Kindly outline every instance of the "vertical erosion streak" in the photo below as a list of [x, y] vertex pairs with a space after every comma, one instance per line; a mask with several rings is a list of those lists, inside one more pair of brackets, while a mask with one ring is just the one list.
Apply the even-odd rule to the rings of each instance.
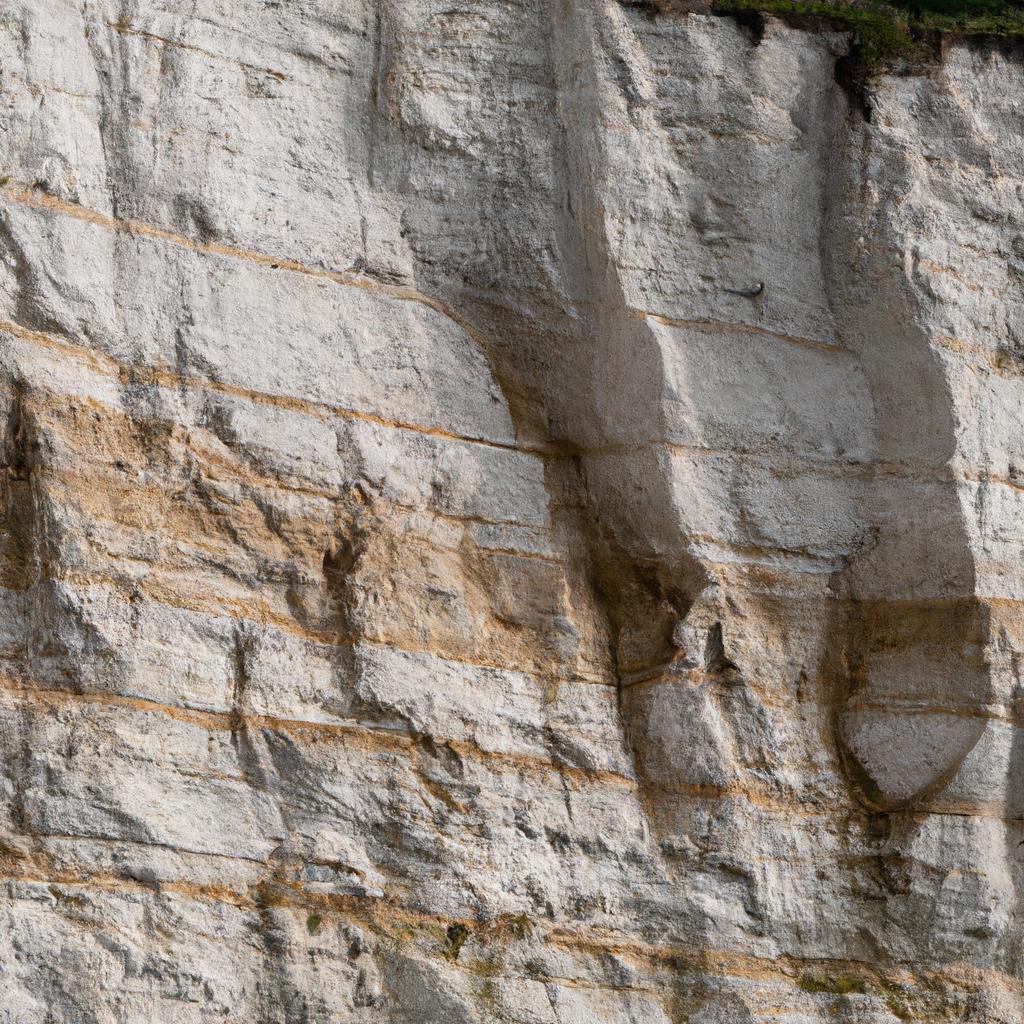
[[847, 179], [833, 183], [832, 194], [858, 196], [858, 201], [834, 212], [828, 244], [832, 252], [830, 290], [844, 340], [859, 355], [874, 406], [877, 469], [861, 494], [862, 517], [870, 526], [871, 542], [832, 578], [835, 618], [825, 672], [834, 680], [837, 737], [855, 788], [871, 806], [889, 811], [918, 802], [944, 785], [980, 735], [984, 722], [955, 713], [986, 703], [989, 693], [987, 666], [982, 653], [987, 640], [987, 616], [976, 596], [972, 545], [950, 463], [956, 453], [954, 414], [949, 380], [923, 326], [914, 287], [892, 258], [906, 246], [894, 221], [898, 197], [910, 191], [909, 168], [895, 159], [887, 164], [893, 180], [882, 200], [869, 201], [870, 126], [863, 126], [862, 152], [854, 140], [845, 146]]
[[[570, 425], [568, 440], [580, 453], [581, 483], [589, 559], [610, 629], [622, 725], [640, 781], [640, 793], [650, 823], [658, 834], [659, 806], [651, 796], [677, 752], [652, 742], [651, 710], [640, 688], [630, 686], [660, 676], [681, 656], [679, 624], [690, 614], [698, 597], [708, 589], [709, 578], [676, 521], [670, 468], [663, 444], [665, 372], [658, 340], [648, 323], [631, 311], [611, 250], [613, 225], [601, 197], [610, 168], [602, 124], [624, 97], [632, 115], [643, 117], [629, 98], [644, 88], [636, 77], [644, 71], [630, 64], [639, 54], [624, 55], [614, 14], [587, 2], [572, 2], [553, 10], [551, 38], [559, 40], [560, 53], [551, 55], [557, 77], [560, 192], [565, 197], [558, 220], [558, 240], [566, 287], [576, 312], [583, 386], [571, 394], [552, 387], [547, 402], [557, 404], [556, 421]], [[646, 138], [656, 151], [660, 144], [658, 128], [651, 123]], [[609, 64], [618, 70], [618, 83], [605, 77]]]
[[[825, 241], [830, 294], [843, 340], [859, 356], [874, 406], [876, 468], [861, 496], [861, 516], [870, 526], [870, 542], [831, 579], [833, 615], [821, 675], [833, 694], [833, 732], [852, 791], [874, 812], [879, 886], [885, 895], [876, 932], [884, 950], [899, 949], [897, 935], [911, 936], [917, 960], [933, 957], [992, 962], [1014, 897], [1002, 857], [992, 857], [993, 832], [1004, 828], [998, 814], [976, 803], [978, 783], [998, 770], [989, 709], [1000, 702], [1000, 657], [992, 607], [979, 581], [977, 554], [980, 539], [956, 467], [967, 459], [957, 421], [962, 389], [957, 367], [934, 344], [935, 327], [947, 317], [915, 275], [921, 224], [937, 221], [931, 210], [923, 221], [916, 207], [929, 192], [920, 182], [921, 162], [885, 133], [884, 127], [863, 122], [837, 140], [830, 195], [834, 197]], [[973, 879], [969, 884], [946, 883], [962, 876]], [[922, 913], [934, 924], [922, 932]]]

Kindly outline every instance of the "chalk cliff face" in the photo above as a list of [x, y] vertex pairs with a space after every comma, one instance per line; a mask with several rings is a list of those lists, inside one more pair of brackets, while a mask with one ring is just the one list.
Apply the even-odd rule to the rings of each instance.
[[1018, 1023], [1024, 1014], [1024, 217], [1024, 68], [1013, 54], [951, 42], [926, 74], [875, 77], [855, 100], [835, 80], [847, 36], [596, 0], [81, 0], [10, 0], [0, 22], [0, 1022], [51, 1022], [447, 1022], [695, 1024], [934, 1021]]

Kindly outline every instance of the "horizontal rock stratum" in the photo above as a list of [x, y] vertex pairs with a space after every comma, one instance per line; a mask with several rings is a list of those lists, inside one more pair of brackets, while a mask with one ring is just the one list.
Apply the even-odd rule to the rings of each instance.
[[1018, 1024], [1024, 1017], [1024, 62], [1012, 47], [949, 38], [933, 65], [848, 81], [849, 33], [607, 0], [9, 0], [0, 11], [0, 1015], [2, 1024], [890, 1024], [900, 1021]]

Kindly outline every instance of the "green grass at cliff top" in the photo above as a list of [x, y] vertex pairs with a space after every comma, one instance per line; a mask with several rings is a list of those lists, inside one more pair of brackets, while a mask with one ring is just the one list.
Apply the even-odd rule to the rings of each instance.
[[894, 0], [893, 6], [907, 12], [911, 21], [924, 27], [953, 32], [960, 30], [970, 34], [1020, 34], [1024, 29], [1024, 3], [994, 0], [908, 0]]
[[773, 15], [795, 22], [817, 19], [855, 33], [859, 49], [859, 61], [868, 67], [896, 63], [926, 60], [929, 52], [927, 37], [938, 34], [966, 37], [993, 37], [1024, 40], [1024, 1], [1011, 3], [998, 0], [893, 0], [892, 4], [878, 0], [714, 0], [714, 9], [724, 13], [760, 13]]

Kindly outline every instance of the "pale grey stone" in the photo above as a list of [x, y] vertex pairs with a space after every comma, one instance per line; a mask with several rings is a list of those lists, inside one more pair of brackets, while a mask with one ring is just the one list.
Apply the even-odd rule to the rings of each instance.
[[1024, 69], [1007, 49], [947, 39], [936, 64], [870, 75], [853, 96], [836, 79], [850, 36], [766, 17], [760, 27], [659, 0], [350, 0], [10, 1], [0, 14], [0, 1014], [2, 1024], [281, 1023], [713, 1024], [932, 1021], [1011, 1024], [1024, 1014], [1021, 938], [1024, 873], [1024, 632], [1020, 518], [1023, 478]]

